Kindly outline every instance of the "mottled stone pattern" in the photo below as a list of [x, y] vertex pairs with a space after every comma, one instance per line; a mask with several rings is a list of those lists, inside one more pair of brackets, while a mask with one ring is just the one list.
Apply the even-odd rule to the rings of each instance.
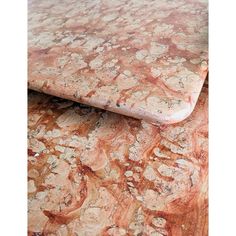
[[207, 88], [204, 87], [195, 109], [189, 118], [177, 124], [155, 126], [142, 121], [76, 103], [36, 92], [29, 92], [28, 139], [28, 231], [30, 236], [54, 235], [61, 236], [191, 236], [208, 236], [208, 194], [208, 109]]
[[196, 103], [208, 69], [208, 6], [206, 0], [88, 0], [49, 0], [29, 0], [29, 36], [28, 40], [29, 54], [29, 88], [97, 107], [145, 120], [152, 123], [174, 123], [187, 117], [192, 111]]

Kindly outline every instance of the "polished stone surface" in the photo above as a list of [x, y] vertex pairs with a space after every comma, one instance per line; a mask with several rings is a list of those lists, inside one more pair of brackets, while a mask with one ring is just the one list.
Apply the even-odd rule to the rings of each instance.
[[188, 236], [192, 235], [201, 236], [207, 236], [208, 226], [208, 98], [207, 87], [203, 89], [195, 109], [188, 119], [176, 124], [155, 126], [139, 120], [65, 100], [35, 92], [29, 92], [28, 139], [28, 227], [29, 235], [34, 236], [46, 235], [71, 236], [139, 235], [150, 236]]
[[208, 68], [208, 8], [206, 0], [178, 0], [173, 1], [165, 0], [85, 0], [57, 0], [43, 1], [29, 0], [29, 88], [97, 107], [112, 111], [151, 122], [164, 124], [175, 123], [188, 117], [194, 108], [201, 90]]

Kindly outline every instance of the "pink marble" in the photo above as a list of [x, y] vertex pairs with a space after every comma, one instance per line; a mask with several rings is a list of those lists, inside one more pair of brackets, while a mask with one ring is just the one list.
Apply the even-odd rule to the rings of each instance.
[[129, 0], [67, 0], [61, 1], [55, 0], [45, 1], [29, 0], [29, 38], [28, 42], [29, 54], [29, 88], [97, 107], [145, 120], [152, 123], [174, 123], [185, 119], [194, 109], [208, 70], [208, 6], [206, 0]]
[[28, 137], [28, 231], [30, 236], [56, 235], [61, 236], [120, 236], [124, 235], [133, 236], [208, 236], [208, 95], [207, 88], [204, 88], [192, 115], [178, 124], [155, 126], [142, 121], [50, 96], [34, 92], [29, 92]]

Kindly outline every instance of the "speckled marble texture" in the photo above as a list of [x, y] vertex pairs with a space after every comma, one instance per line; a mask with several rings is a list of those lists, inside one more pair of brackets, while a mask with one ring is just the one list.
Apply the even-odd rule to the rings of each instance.
[[190, 114], [195, 106], [208, 69], [208, 6], [206, 0], [128, 0], [62, 0], [39, 1], [29, 0], [29, 88], [97, 107], [145, 120], [152, 123], [174, 123], [182, 120]]
[[203, 88], [200, 98], [191, 116], [178, 124], [155, 126], [142, 121], [76, 103], [36, 92], [29, 92], [28, 143], [28, 230], [30, 236], [54, 235], [61, 236], [120, 236], [124, 235], [133, 236], [207, 236], [208, 226], [208, 105], [207, 88]]

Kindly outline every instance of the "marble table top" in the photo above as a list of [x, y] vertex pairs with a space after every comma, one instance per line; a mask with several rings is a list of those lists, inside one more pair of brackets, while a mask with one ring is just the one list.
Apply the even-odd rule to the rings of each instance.
[[204, 87], [193, 113], [185, 120], [176, 124], [155, 126], [144, 121], [117, 114], [43, 94], [33, 91], [29, 93], [28, 136], [29, 141], [28, 148], [28, 228], [30, 236], [51, 235], [66, 236], [70, 235], [89, 236], [105, 235], [120, 236], [124, 235], [163, 236], [172, 235], [176, 236], [195, 235], [207, 236], [208, 225], [207, 220], [208, 210], [207, 192], [208, 166], [208, 89]]
[[195, 106], [208, 70], [208, 11], [207, 0], [141, 0], [62, 0], [39, 1], [29, 0], [29, 32], [28, 36], [29, 88], [46, 93], [144, 120], [156, 124], [160, 123], [167, 124], [178, 122], [189, 116]]

